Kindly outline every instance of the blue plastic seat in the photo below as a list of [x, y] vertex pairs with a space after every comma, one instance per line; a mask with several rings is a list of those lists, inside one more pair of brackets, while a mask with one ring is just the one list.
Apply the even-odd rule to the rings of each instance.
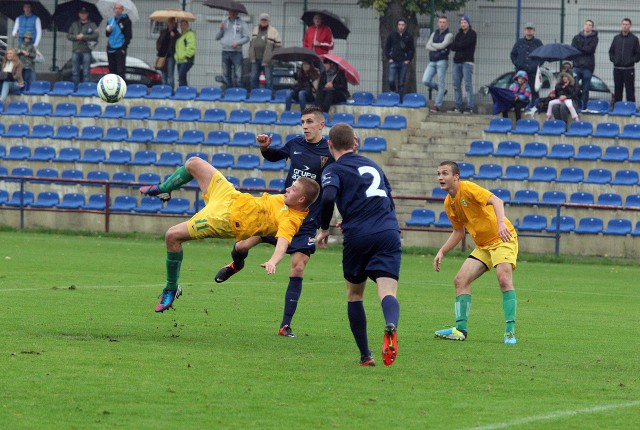
[[151, 120], [162, 121], [170, 121], [175, 120], [176, 116], [176, 111], [174, 107], [166, 106], [160, 106], [155, 109], [152, 116], [150, 118]]
[[[4, 205], [15, 207], [21, 207], [19, 206], [27, 207], [34, 203], [34, 194], [32, 191], [24, 190], [23, 192], [19, 191], [13, 191], [11, 199]], [[22, 198], [22, 203], [21, 201]]]
[[190, 201], [185, 198], [173, 198], [167, 202], [166, 207], [160, 209], [159, 212], [165, 214], [184, 214], [188, 212], [190, 207]]
[[465, 156], [487, 156], [492, 154], [494, 149], [492, 141], [486, 140], [475, 140], [470, 143], [469, 151], [465, 152]]
[[286, 88], [284, 89], [279, 89], [274, 92], [274, 96], [272, 100], [270, 101], [273, 103], [285, 103], [286, 101], [287, 94], [292, 90]]
[[250, 146], [256, 143], [256, 135], [252, 132], [241, 131], [234, 133], [233, 138], [229, 145], [234, 146]]
[[604, 235], [614, 235], [625, 236], [632, 233], [632, 222], [627, 219], [623, 219], [617, 218], [619, 219], [612, 219], [608, 221], [606, 229], [603, 232]]
[[173, 94], [173, 90], [171, 86], [167, 85], [153, 85], [150, 89], [147, 95], [146, 94], [146, 98], [151, 99], [170, 99]]
[[[107, 171], [99, 170], [92, 170], [94, 171], [89, 171], [86, 176], [86, 180], [98, 181], [103, 182], [108, 182], [110, 178], [109, 179], [109, 174]], [[97, 182], [95, 183], [86, 184], [86, 185], [93, 186], [99, 186], [104, 185], [98, 182]]]
[[151, 141], [155, 143], [168, 144], [173, 144], [178, 142], [179, 138], [179, 131], [176, 129], [167, 128], [158, 130], [156, 138]]
[[594, 196], [592, 193], [584, 192], [575, 192], [570, 195], [569, 202], [573, 204], [577, 204], [588, 205], [594, 204], [595, 201]]
[[512, 130], [512, 134], [517, 134], [532, 135], [538, 133], [539, 129], [539, 124], [537, 120], [533, 119], [521, 119], [516, 122], [516, 127]]
[[386, 151], [387, 147], [387, 143], [385, 137], [378, 137], [370, 136], [366, 137], [359, 148], [359, 151], [366, 152], [382, 152]]
[[631, 186], [638, 185], [640, 181], [638, 172], [633, 170], [620, 170], [615, 173], [614, 180], [610, 183], [613, 185], [620, 185]]
[[574, 156], [575, 152], [574, 146], [564, 143], [556, 144], [552, 145], [551, 149], [546, 158], [553, 159], [562, 159], [566, 160], [570, 159]]
[[381, 120], [379, 115], [367, 113], [368, 114], [360, 114], [355, 125], [356, 128], [364, 128], [368, 129], [379, 128], [381, 124]]
[[285, 139], [285, 143], [297, 138], [304, 138], [304, 135], [300, 133], [292, 133], [287, 135]]
[[36, 208], [53, 208], [57, 206], [60, 202], [60, 198], [57, 192], [44, 191], [46, 192], [40, 192], [35, 202], [30, 206]]
[[523, 189], [525, 190], [519, 190], [515, 191], [513, 200], [512, 201], [520, 203], [538, 203], [539, 199], [539, 195], [537, 191], [533, 190], [529, 190]]
[[176, 142], [180, 144], [193, 145], [197, 145], [203, 143], [205, 139], [204, 132], [201, 130], [187, 130], [183, 132], [181, 139]]
[[53, 86], [49, 93], [50, 96], [67, 96], [71, 95], [74, 91], [74, 86], [73, 82], [67, 81], [58, 81], [53, 84]]
[[247, 109], [233, 109], [229, 114], [229, 116], [226, 122], [229, 123], [247, 124], [251, 122], [252, 118], [252, 112]]
[[229, 153], [213, 153], [211, 164], [218, 169], [222, 169], [231, 167], [235, 163], [234, 155]]
[[54, 112], [50, 116], [57, 117], [72, 117], [76, 116], [77, 112], [77, 108], [76, 104], [70, 103], [58, 103], [56, 106]]
[[286, 170], [286, 159], [282, 159], [274, 162], [269, 161], [265, 159], [262, 164], [259, 168], [262, 170], [273, 171], [282, 170]]
[[398, 106], [400, 103], [400, 96], [398, 93], [390, 92], [384, 92], [379, 94], [376, 102], [376, 106], [384, 106], [389, 107]]
[[49, 161], [53, 160], [56, 156], [55, 148], [48, 146], [35, 147], [31, 159], [33, 161]]
[[126, 118], [132, 120], [145, 120], [150, 118], [151, 114], [151, 110], [149, 106], [131, 106], [129, 109], [129, 113]]
[[588, 173], [587, 177], [584, 181], [584, 183], [603, 184], [610, 184], [612, 179], [612, 174], [610, 170], [606, 169], [591, 169]]
[[33, 95], [43, 95], [48, 94], [51, 89], [51, 85], [49, 81], [37, 80], [31, 83], [29, 91], [26, 92], [26, 94]]
[[618, 134], [618, 138], [625, 139], [640, 139], [640, 124], [636, 124], [635, 123], [631, 124], [628, 124], [624, 125], [622, 133]]
[[182, 154], [178, 152], [172, 151], [167, 151], [161, 153], [158, 159], [155, 164], [159, 166], [178, 166], [183, 164]]
[[529, 170], [528, 166], [522, 165], [511, 165], [506, 167], [505, 172], [502, 178], [504, 180], [514, 180], [518, 181], [527, 180], [529, 177]]
[[558, 136], [564, 134], [566, 131], [566, 122], [561, 120], [545, 120], [541, 128], [538, 133], [540, 135]]
[[53, 160], [59, 162], [74, 162], [79, 161], [81, 157], [81, 153], [80, 148], [74, 147], [66, 147], [60, 149], [58, 153], [58, 157]]
[[614, 138], [618, 136], [620, 132], [620, 128], [619, 124], [610, 122], [605, 122], [596, 124], [596, 129], [594, 133], [593, 132], [593, 137], [604, 138]]
[[146, 143], [154, 141], [154, 134], [152, 129], [146, 128], [136, 128], [132, 130], [131, 135], [127, 140], [128, 142], [137, 143]]
[[598, 234], [603, 232], [603, 226], [604, 224], [602, 218], [589, 217], [580, 219], [578, 226], [574, 231], [574, 233], [579, 234]]
[[508, 118], [493, 118], [490, 122], [488, 127], [484, 129], [484, 132], [489, 133], [502, 133], [502, 134], [511, 132], [512, 127], [512, 121]]
[[636, 111], [636, 107], [635, 102], [623, 101], [618, 101], [614, 103], [612, 111], [608, 113], [610, 117], [611, 116], [633, 116]]
[[270, 180], [268, 186], [268, 188], [274, 189], [280, 191], [284, 190], [285, 183], [285, 179], [283, 178], [276, 178]]
[[106, 208], [106, 195], [102, 193], [97, 194], [93, 194], [89, 196], [87, 203], [83, 207], [83, 209], [88, 210], [104, 211]]
[[9, 200], [9, 195], [7, 190], [1, 189], [0, 190], [0, 205], [6, 204]]
[[201, 120], [203, 122], [226, 122], [226, 112], [224, 109], [216, 108], [210, 108], [205, 111]]
[[640, 194], [631, 194], [626, 197], [625, 202], [625, 206], [630, 207], [636, 207], [640, 208]]
[[147, 94], [148, 89], [146, 85], [140, 84], [129, 84], [124, 98], [128, 99], [133, 98], [145, 98]]
[[103, 128], [99, 126], [88, 126], [83, 128], [78, 140], [82, 140], [93, 141], [101, 140], [103, 137]]
[[100, 163], [106, 159], [106, 153], [104, 149], [100, 148], [87, 148], [84, 152], [83, 157], [78, 161], [85, 163]]
[[559, 220], [555, 215], [551, 220], [546, 230], [547, 232], [554, 233], [558, 230], [561, 233], [568, 233], [574, 231], [576, 226], [576, 222], [574, 217], [568, 216], [560, 216]]
[[157, 155], [155, 151], [151, 150], [140, 150], [135, 152], [133, 160], [128, 163], [131, 165], [152, 165], [156, 164], [157, 159]]
[[135, 177], [133, 173], [132, 172], [128, 172], [124, 171], [126, 172], [115, 172], [112, 176], [111, 180], [113, 181], [111, 182], [116, 182], [127, 183], [127, 185], [123, 184], [115, 184], [111, 186], [118, 187], [123, 187], [125, 188], [130, 186], [129, 183], [131, 183], [135, 182]]
[[[34, 175], [33, 169], [32, 169], [28, 167], [16, 167], [11, 170], [11, 175], [9, 176], [13, 176], [19, 178], [29, 177], [33, 177]], [[10, 180], [6, 180], [9, 182], [15, 182], [20, 181], [17, 179], [14, 179]]]
[[521, 150], [520, 143], [515, 141], [503, 141], [498, 143], [498, 147], [492, 155], [498, 157], [500, 156], [505, 157], [514, 157], [520, 154]]
[[547, 227], [547, 220], [546, 216], [538, 214], [528, 214], [523, 217], [522, 222], [518, 227], [518, 231], [525, 231], [540, 232], [544, 231]]
[[102, 114], [102, 109], [100, 105], [96, 104], [82, 104], [78, 112], [77, 117], [94, 118], [99, 118]]
[[587, 104], [587, 110], [592, 114], [597, 114], [601, 115], [608, 114], [610, 110], [610, 106], [608, 101], [602, 100], [589, 100]]
[[582, 145], [578, 148], [578, 152], [574, 157], [575, 160], [589, 160], [594, 161], [600, 159], [602, 155], [602, 151], [601, 147], [597, 145], [588, 144], [586, 145]]
[[218, 87], [205, 87], [200, 89], [200, 92], [196, 98], [196, 100], [205, 101], [219, 101], [222, 97], [222, 90]]
[[224, 177], [236, 188], [239, 188], [240, 186], [240, 181], [237, 177], [230, 175]]
[[196, 122], [200, 121], [201, 113], [200, 109], [192, 107], [187, 107], [180, 109], [178, 116], [175, 120], [182, 122]]
[[4, 133], [4, 137], [15, 137], [13, 138], [26, 137], [29, 133], [29, 125], [20, 123], [15, 123], [9, 125], [6, 132]]
[[79, 82], [77, 89], [70, 95], [78, 97], [96, 97], [98, 96], [96, 83], [90, 82]]
[[431, 193], [431, 197], [444, 198], [448, 195], [447, 191], [446, 191], [442, 189], [438, 186], [437, 186], [433, 188]]
[[502, 175], [502, 166], [495, 164], [483, 164], [479, 166], [478, 172], [474, 178], [477, 179], [499, 179]]
[[104, 141], [108, 141], [119, 142], [128, 140], [129, 136], [128, 129], [123, 127], [111, 127], [106, 130], [105, 136], [101, 139]]
[[526, 143], [522, 152], [520, 155], [521, 158], [543, 158], [547, 156], [548, 149], [547, 144], [540, 142], [530, 142]]
[[126, 107], [122, 105], [116, 104], [108, 104], [105, 108], [102, 114], [102, 118], [117, 119], [126, 117]]
[[29, 146], [21, 145], [16, 145], [9, 148], [9, 152], [5, 155], [4, 160], [28, 160], [31, 156], [31, 149]]
[[[460, 163], [458, 163], [458, 164], [460, 171], [460, 178], [463, 179], [471, 178], [475, 176], [475, 168], [474, 164], [470, 163], [462, 162]], [[501, 168], [498, 177], [502, 175]]]
[[142, 173], [138, 175], [138, 182], [145, 184], [157, 184], [161, 182], [161, 178], [159, 174], [155, 173]]
[[227, 102], [238, 102], [245, 101], [247, 97], [247, 90], [243, 88], [235, 87], [226, 89], [223, 96], [221, 100]]
[[255, 112], [253, 120], [253, 124], [275, 124], [277, 121], [277, 113], [272, 110], [259, 110]]
[[128, 164], [131, 160], [131, 151], [127, 149], [115, 149], [110, 151], [109, 156], [104, 162], [106, 164]]
[[68, 140], [77, 139], [79, 136], [79, 130], [77, 126], [73, 125], [62, 125], [58, 127], [56, 134], [52, 137], [53, 139]]
[[590, 136], [593, 132], [593, 126], [591, 122], [587, 121], [575, 121], [571, 123], [568, 133], [566, 131], [565, 136], [584, 137]]
[[614, 145], [616, 146], [610, 146], [605, 149], [605, 152], [601, 159], [602, 161], [619, 162], [623, 162], [629, 160], [629, 149], [624, 146]]
[[27, 103], [23, 101], [18, 101], [14, 100], [7, 103], [5, 110], [1, 113], [4, 115], [27, 115], [29, 112], [29, 107]]
[[203, 160], [208, 162], [209, 157], [206, 153], [198, 151], [194, 151], [186, 154], [185, 159], [185, 163], [189, 158], [196, 157], [200, 158]]
[[353, 105], [364, 106], [370, 106], [375, 105], [375, 97], [372, 93], [368, 92], [364, 92], [354, 92], [351, 96], [353, 101]]
[[342, 112], [338, 112], [333, 115], [333, 116], [330, 124], [327, 125], [331, 126], [338, 123], [345, 123], [351, 125], [349, 126], [354, 126], [355, 122], [355, 118], [353, 114], [349, 113]]
[[140, 213], [155, 213], [159, 212], [162, 208], [162, 201], [156, 197], [146, 196], [141, 198], [139, 205], [134, 208], [134, 211]]
[[561, 204], [566, 203], [567, 198], [565, 193], [561, 191], [547, 191], [543, 193], [541, 201], [542, 203], [553, 204]]
[[[505, 202], [509, 202], [512, 200], [511, 197], [511, 192], [509, 189], [501, 188], [493, 188], [489, 190], [496, 196]], [[446, 193], [445, 191], [443, 197], [446, 197]]]
[[246, 102], [259, 103], [267, 103], [271, 101], [272, 97], [272, 92], [270, 89], [262, 88], [256, 88], [251, 90], [247, 99]]
[[215, 130], [208, 132], [207, 139], [203, 142], [208, 145], [214, 145], [218, 146], [227, 145], [230, 143], [230, 136], [228, 132], [223, 130]]
[[427, 209], [414, 209], [411, 213], [409, 220], [406, 221], [406, 225], [411, 226], [429, 227], [435, 223], [435, 212], [431, 210]]
[[60, 209], [79, 209], [85, 205], [85, 198], [84, 194], [76, 193], [67, 193], [63, 195], [62, 200], [57, 206]]
[[197, 96], [197, 88], [190, 86], [179, 86], [176, 90], [174, 94], [171, 98], [175, 100], [194, 100]]
[[615, 193], [603, 193], [598, 196], [596, 204], [604, 206], [623, 206], [622, 199], [622, 195]]
[[452, 226], [451, 222], [446, 213], [446, 211], [441, 211], [439, 215], [437, 220], [433, 223], [434, 227], [443, 228], [452, 228]]
[[301, 113], [298, 111], [283, 111], [280, 116], [278, 123], [280, 125], [291, 125], [296, 126], [301, 124]]
[[407, 120], [405, 116], [401, 115], [389, 115], [384, 118], [384, 121], [380, 128], [385, 129], [390, 129], [394, 130], [407, 129]]
[[238, 156], [235, 164], [230, 167], [238, 169], [256, 169], [260, 167], [260, 156], [253, 154], [242, 154]]
[[266, 183], [264, 179], [263, 178], [253, 177], [247, 177], [242, 180], [242, 188], [266, 188]]
[[529, 181], [534, 182], [548, 182], [555, 181], [557, 175], [557, 171], [555, 167], [549, 166], [538, 166], [534, 168], [531, 176], [529, 177]]
[[410, 108], [422, 108], [426, 107], [427, 103], [426, 97], [424, 94], [414, 93], [409, 93], [404, 95], [402, 103], [400, 105], [401, 107]]
[[128, 195], [121, 195], [115, 197], [113, 205], [112, 204], [109, 211], [124, 212], [129, 212], [133, 210], [137, 205], [137, 201], [136, 197]]
[[53, 112], [53, 105], [48, 102], [37, 102], [32, 104], [31, 111], [26, 114], [29, 116], [50, 116]]

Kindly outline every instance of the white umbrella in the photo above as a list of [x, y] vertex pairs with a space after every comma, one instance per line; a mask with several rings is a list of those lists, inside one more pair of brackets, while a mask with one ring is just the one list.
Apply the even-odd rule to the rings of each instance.
[[130, 0], [99, 0], [96, 5], [102, 16], [108, 19], [114, 16], [113, 8], [116, 3], [122, 4], [125, 12], [128, 16], [131, 21], [135, 22], [139, 20], [139, 14], [137, 8], [134, 3]]

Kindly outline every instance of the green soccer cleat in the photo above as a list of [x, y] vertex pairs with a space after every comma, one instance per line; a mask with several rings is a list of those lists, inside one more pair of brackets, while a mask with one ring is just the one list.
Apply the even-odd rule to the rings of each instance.
[[506, 332], [504, 336], [504, 344], [515, 344], [517, 343], [515, 335], [513, 332]]
[[467, 336], [466, 330], [460, 330], [455, 327], [446, 329], [435, 331], [435, 336], [439, 338], [445, 339], [452, 340], [464, 341]]

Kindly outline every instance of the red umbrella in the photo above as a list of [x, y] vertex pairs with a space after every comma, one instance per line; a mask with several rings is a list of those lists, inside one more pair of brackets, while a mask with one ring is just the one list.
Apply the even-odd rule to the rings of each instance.
[[360, 77], [358, 71], [347, 61], [343, 58], [337, 55], [333, 54], [325, 54], [322, 59], [327, 59], [337, 64], [340, 69], [345, 73], [348, 83], [355, 85], [358, 85], [360, 82]]

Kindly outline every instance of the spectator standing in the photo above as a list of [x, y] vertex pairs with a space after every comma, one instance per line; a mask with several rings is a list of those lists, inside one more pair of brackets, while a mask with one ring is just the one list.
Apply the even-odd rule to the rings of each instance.
[[[529, 58], [531, 52], [537, 48], [543, 46], [543, 42], [535, 37], [535, 26], [531, 21], [525, 24], [525, 36], [517, 40], [512, 49], [510, 55], [511, 61], [514, 66], [516, 71], [525, 71], [529, 77], [536, 76], [537, 68], [541, 62]], [[537, 93], [534, 89], [532, 96], [534, 103], [538, 97]]]
[[[448, 19], [444, 16], [438, 17], [438, 29], [432, 33], [425, 47], [429, 52], [429, 63], [423, 75], [422, 83], [426, 86], [437, 91], [435, 102], [431, 109], [431, 112], [439, 112], [441, 108], [446, 91], [445, 86], [448, 66], [450, 47], [453, 41], [453, 36], [448, 27]], [[438, 83], [434, 85], [433, 79], [437, 73], [438, 79]]]
[[[455, 37], [451, 46], [451, 50], [455, 52], [454, 56], [453, 75], [453, 81], [455, 96], [454, 112], [461, 113], [472, 113], [474, 107], [473, 84], [474, 56], [477, 40], [477, 34], [471, 27], [470, 18], [466, 15], [461, 17], [460, 22], [460, 28]], [[464, 77], [465, 90], [467, 99], [467, 108], [465, 111], [462, 106], [462, 81]]]
[[614, 67], [613, 73], [614, 83], [614, 102], [622, 101], [623, 87], [626, 93], [626, 101], [635, 102], [635, 63], [640, 61], [640, 46], [638, 38], [630, 31], [632, 23], [629, 18], [624, 18], [621, 23], [621, 32], [615, 36], [609, 50], [609, 57]]
[[18, 16], [15, 21], [12, 33], [13, 37], [19, 41], [23, 41], [24, 35], [28, 30], [34, 36], [33, 43], [36, 48], [38, 47], [42, 33], [41, 22], [40, 18], [32, 14], [32, 6], [31, 2], [25, 2], [23, 5], [23, 15]]
[[248, 26], [239, 17], [237, 11], [230, 10], [228, 14], [228, 19], [221, 22], [219, 31], [215, 37], [216, 40], [219, 40], [222, 46], [222, 59], [224, 80], [227, 88], [234, 87], [240, 87], [242, 82], [243, 57], [242, 52], [242, 45], [246, 44], [250, 39]]
[[583, 30], [574, 37], [571, 44], [574, 48], [578, 49], [583, 55], [574, 59], [573, 71], [576, 81], [580, 81], [581, 95], [581, 108], [586, 109], [589, 98], [590, 82], [595, 66], [595, 52], [599, 41], [598, 36], [598, 32], [594, 30], [594, 22], [588, 18], [584, 24]]
[[270, 18], [268, 14], [262, 13], [259, 18], [259, 25], [253, 29], [251, 39], [249, 46], [249, 56], [251, 64], [251, 89], [259, 88], [259, 77], [261, 72], [265, 73], [266, 88], [272, 89], [272, 56], [274, 50], [282, 45], [279, 32], [276, 28], [270, 25]]
[[114, 16], [108, 19], [106, 30], [106, 35], [108, 39], [107, 48], [107, 53], [109, 69], [110, 73], [114, 73], [125, 79], [126, 63], [126, 59], [128, 46], [132, 37], [132, 23], [128, 16], [124, 11], [123, 5], [119, 3], [114, 3]]
[[89, 14], [86, 8], [82, 7], [78, 13], [79, 19], [70, 26], [67, 36], [68, 40], [72, 41], [72, 78], [76, 89], [81, 80], [80, 73], [82, 69], [82, 82], [90, 82], [90, 76], [91, 52], [93, 47], [97, 43], [99, 36], [98, 30], [96, 24], [89, 20]]
[[189, 23], [185, 20], [181, 20], [180, 25], [181, 35], [177, 40], [175, 46], [175, 53], [174, 57], [178, 68], [179, 86], [188, 86], [187, 73], [193, 66], [195, 58], [197, 45], [196, 38], [196, 33], [190, 28]]
[[291, 110], [292, 102], [294, 100], [299, 102], [301, 112], [305, 110], [307, 102], [314, 102], [316, 94], [318, 89], [320, 77], [320, 73], [312, 64], [310, 60], [305, 60], [297, 74], [296, 83], [293, 90], [288, 91], [285, 100], [285, 110]]
[[413, 36], [406, 29], [407, 26], [405, 18], [399, 18], [396, 24], [396, 31], [392, 31], [387, 37], [385, 47], [385, 52], [388, 58], [388, 80], [390, 91], [399, 93], [402, 101], [404, 94], [404, 88], [409, 66], [414, 57], [415, 49]]
[[163, 84], [174, 87], [176, 62], [174, 56], [176, 52], [176, 40], [180, 37], [180, 33], [177, 28], [177, 22], [175, 18], [170, 18], [167, 22], [167, 27], [161, 31], [156, 42], [157, 56], [166, 58], [164, 66], [161, 70], [163, 77]]
[[22, 75], [24, 83], [23, 90], [25, 91], [29, 91], [32, 82], [35, 81], [36, 77], [34, 66], [34, 60], [36, 57], [36, 49], [32, 42], [32, 33], [28, 31], [24, 33], [23, 40], [17, 51], [19, 60], [22, 62], [23, 68]]
[[323, 62], [325, 69], [325, 73], [321, 74], [316, 100], [316, 105], [320, 107], [323, 112], [329, 112], [330, 107], [334, 104], [341, 102], [346, 102], [350, 97], [348, 90], [348, 83], [344, 72], [340, 69], [336, 63], [325, 58]]
[[5, 100], [9, 93], [15, 93], [21, 91], [24, 84], [22, 73], [23, 67], [14, 48], [8, 48], [1, 65], [0, 70], [4, 76], [1, 80], [0, 99], [0, 103], [4, 103]]
[[327, 25], [323, 24], [323, 16], [320, 14], [315, 14], [313, 18], [313, 26], [308, 27], [305, 33], [302, 46], [313, 50], [320, 56], [324, 55], [334, 48], [334, 39], [331, 30]]

